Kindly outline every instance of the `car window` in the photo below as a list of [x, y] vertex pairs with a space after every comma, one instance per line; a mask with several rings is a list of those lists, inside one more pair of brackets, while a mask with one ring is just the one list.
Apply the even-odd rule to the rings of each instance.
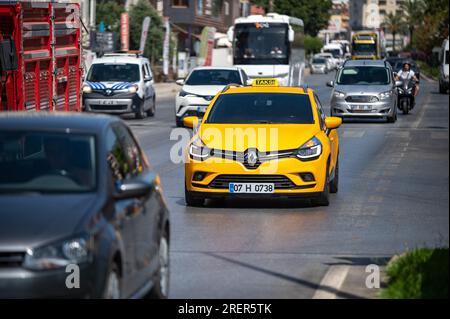
[[313, 124], [314, 120], [309, 96], [305, 94], [279, 93], [240, 93], [238, 94], [225, 94], [219, 95], [208, 116], [206, 123], [226, 124], [224, 123], [245, 124]]
[[145, 63], [146, 73], [147, 71], [148, 76], [153, 77], [152, 74], [151, 69], [148, 63]]
[[139, 148], [128, 131], [127, 128], [122, 125], [115, 125], [108, 130], [107, 139], [107, 148], [108, 152], [107, 159], [109, 166], [115, 181], [119, 181], [136, 176], [143, 170], [144, 164]]
[[246, 85], [248, 80], [250, 79], [248, 77], [244, 70], [241, 70], [242, 77], [243, 81], [243, 85]]
[[93, 191], [96, 186], [96, 165], [95, 136], [87, 134], [29, 131], [18, 131], [12, 132], [0, 130], [0, 191], [26, 191], [49, 192], [80, 192]]
[[140, 72], [138, 64], [131, 64], [101, 63], [93, 64], [90, 69], [87, 76], [87, 81], [98, 82], [136, 82], [140, 80]]
[[385, 67], [367, 66], [356, 66], [354, 67], [346, 67], [340, 70], [338, 74], [336, 83], [342, 85], [386, 85], [390, 84], [391, 78], [390, 74], [389, 69]]
[[319, 117], [320, 125], [323, 131], [324, 130], [326, 129], [325, 124], [325, 119], [326, 117], [324, 112], [320, 101], [317, 95], [314, 95], [316, 104], [317, 105], [317, 109]]
[[185, 85], [221, 85], [225, 86], [231, 83], [242, 84], [240, 76], [238, 70], [232, 70], [210, 69], [205, 69], [201, 70], [194, 70], [188, 78]]

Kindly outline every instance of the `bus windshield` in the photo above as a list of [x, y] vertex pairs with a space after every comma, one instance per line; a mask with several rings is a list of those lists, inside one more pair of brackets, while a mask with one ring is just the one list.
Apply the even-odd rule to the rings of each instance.
[[289, 53], [290, 45], [288, 39], [288, 25], [284, 23], [244, 23], [235, 25], [235, 36], [234, 59], [234, 64], [289, 64]]
[[363, 44], [353, 43], [353, 52], [356, 53], [364, 55], [371, 55], [375, 53], [376, 51], [376, 45], [374, 44]]

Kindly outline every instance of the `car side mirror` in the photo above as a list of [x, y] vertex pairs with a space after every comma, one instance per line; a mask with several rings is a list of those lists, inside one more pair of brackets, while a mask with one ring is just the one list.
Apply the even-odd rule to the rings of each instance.
[[230, 27], [227, 32], [227, 35], [228, 41], [232, 43], [233, 42], [234, 34], [234, 27]]
[[326, 117], [325, 120], [325, 124], [326, 128], [332, 130], [330, 129], [335, 129], [342, 125], [342, 119], [338, 117]]
[[397, 87], [401, 87], [403, 84], [403, 82], [401, 81], [395, 81], [395, 86]]
[[196, 116], [188, 116], [184, 118], [183, 119], [183, 124], [185, 127], [192, 128], [197, 127], [199, 123], [199, 118]]
[[185, 82], [185, 80], [183, 79], [177, 79], [175, 83], [178, 85], [183, 86]]
[[144, 82], [148, 82], [153, 80], [153, 77], [151, 76], [147, 76], [144, 78]]
[[334, 81], [330, 81], [326, 83], [326, 86], [330, 87], [334, 87]]
[[10, 71], [14, 71], [18, 70], [18, 60], [15, 43], [14, 40], [10, 39], [5, 39], [0, 41], [0, 73], [3, 72]]
[[154, 187], [153, 183], [141, 180], [135, 179], [131, 179], [129, 180], [125, 180], [120, 183], [116, 188], [116, 193], [114, 194], [114, 198], [119, 199], [124, 199], [142, 197], [149, 195]]
[[294, 30], [291, 28], [289, 28], [288, 34], [288, 38], [289, 42], [292, 42], [290, 43], [294, 42], [295, 36]]

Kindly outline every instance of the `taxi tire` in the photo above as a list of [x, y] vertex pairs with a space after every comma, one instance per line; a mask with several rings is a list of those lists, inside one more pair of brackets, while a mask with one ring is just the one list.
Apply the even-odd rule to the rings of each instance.
[[191, 192], [187, 190], [186, 185], [185, 187], [185, 201], [187, 206], [194, 207], [199, 207], [203, 206], [205, 199], [201, 197], [195, 196]]
[[329, 185], [330, 185], [330, 193], [336, 193], [338, 192], [339, 176], [339, 158], [336, 163], [335, 172], [333, 180], [332, 179]]
[[312, 200], [313, 205], [322, 206], [329, 206], [330, 202], [329, 199], [330, 189], [329, 170], [329, 163], [327, 166], [327, 172], [326, 177], [324, 190], [318, 196], [318, 197]]

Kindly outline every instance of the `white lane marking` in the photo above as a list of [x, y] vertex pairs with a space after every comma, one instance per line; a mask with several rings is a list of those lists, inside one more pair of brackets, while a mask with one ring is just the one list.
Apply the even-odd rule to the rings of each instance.
[[345, 138], [361, 138], [365, 135], [365, 131], [353, 131], [355, 130], [349, 131], [347, 130], [343, 132], [342, 136]]
[[340, 289], [346, 278], [350, 268], [350, 266], [346, 265], [337, 265], [333, 266], [330, 266], [327, 272], [323, 278], [318, 288], [313, 296], [313, 299], [336, 299], [336, 292]]
[[430, 93], [428, 93], [426, 98], [423, 104], [421, 107], [418, 115], [419, 115], [413, 123], [413, 125], [411, 126], [413, 129], [418, 128], [422, 121], [425, 114], [426, 108], [427, 105], [429, 104], [431, 97]]

